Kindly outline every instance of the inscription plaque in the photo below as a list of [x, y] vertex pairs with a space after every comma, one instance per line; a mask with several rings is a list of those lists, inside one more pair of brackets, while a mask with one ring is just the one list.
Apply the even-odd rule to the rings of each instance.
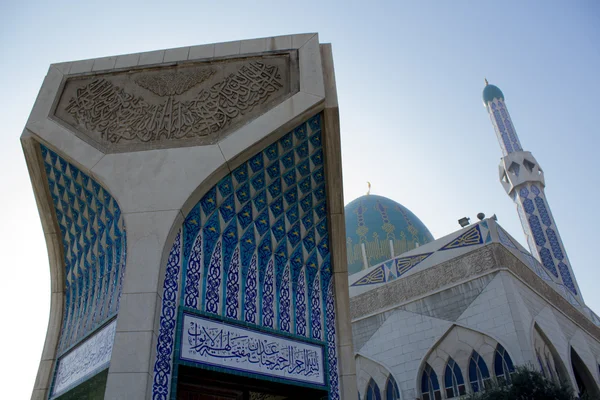
[[325, 385], [323, 347], [318, 345], [258, 331], [184, 313], [180, 356], [182, 360], [244, 372], [263, 375], [319, 385]]

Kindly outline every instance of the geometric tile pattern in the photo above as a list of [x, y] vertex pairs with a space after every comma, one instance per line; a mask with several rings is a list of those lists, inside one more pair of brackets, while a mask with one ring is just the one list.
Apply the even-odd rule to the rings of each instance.
[[513, 249], [518, 250], [517, 246], [515, 245], [504, 230], [498, 226], [497, 229], [500, 242], [505, 245], [505, 246]]
[[[416, 255], [393, 258], [377, 266], [372, 267], [370, 272], [352, 284], [351, 286], [362, 286], [389, 282], [400, 277], [434, 253], [434, 251]], [[487, 235], [486, 243], [492, 242], [487, 221], [483, 221], [475, 225], [440, 248], [436, 251], [450, 250], [477, 245], [484, 244], [483, 235]]]
[[124, 221], [119, 207], [115, 199], [95, 180], [45, 146], [40, 145], [48, 186], [61, 234], [64, 258], [65, 278], [65, 300], [63, 318], [58, 353], [63, 353], [118, 313], [126, 256], [126, 239]]
[[447, 244], [438, 250], [447, 250], [465, 247], [476, 245], [483, 244], [483, 238], [480, 227], [480, 223], [476, 225], [457, 237]]
[[400, 277], [405, 273], [433, 254], [433, 252], [427, 253], [416, 255], [405, 257], [401, 257], [395, 260], [397, 275], [396, 277]]
[[181, 229], [177, 234], [170, 252], [166, 268], [163, 286], [161, 313], [159, 323], [159, 332], [156, 350], [156, 358], [153, 373], [152, 400], [165, 400], [169, 399], [170, 385], [172, 376], [173, 362], [173, 355], [175, 338], [176, 320], [179, 291], [181, 264]]
[[[182, 275], [179, 305], [217, 316], [232, 319], [295, 336], [300, 340], [308, 338], [322, 342], [326, 348], [329, 372], [330, 398], [339, 398], [337, 391], [337, 357], [335, 351], [335, 316], [327, 221], [324, 162], [321, 129], [321, 115], [317, 114], [245, 162], [223, 178], [205, 194], [185, 218], [181, 235], [181, 255]], [[168, 393], [155, 380], [154, 397], [161, 398], [157, 393]], [[155, 369], [163, 370], [157, 357]], [[168, 330], [165, 341], [172, 336]]]
[[383, 283], [387, 281], [385, 271], [386, 269], [384, 265], [382, 264], [371, 272], [352, 284], [352, 286], [361, 286], [375, 284]]
[[[331, 277], [326, 209], [320, 115], [316, 115], [238, 167], [207, 192], [185, 219], [183, 233], [184, 295], [181, 300], [183, 306], [269, 328], [323, 341], [324, 297]], [[300, 316], [296, 307], [298, 295], [305, 301], [305, 311]], [[307, 329], [296, 329], [297, 324], [306, 325]]]
[[351, 285], [352, 286], [360, 286], [383, 283], [391, 281], [401, 276], [430, 256], [433, 252], [427, 253], [417, 255], [395, 258], [386, 262], [375, 268], [369, 273]]
[[495, 129], [504, 157], [505, 156], [516, 151], [522, 151], [521, 145], [505, 106], [502, 100], [497, 99], [497, 100], [491, 103], [492, 111], [493, 115], [492, 122], [497, 129]]
[[568, 259], [557, 229], [546, 201], [544, 191], [537, 184], [533, 183], [534, 184], [524, 185], [520, 188], [516, 200], [522, 224], [524, 228], [532, 254], [535, 254], [545, 269], [561, 281], [574, 295], [578, 294]]

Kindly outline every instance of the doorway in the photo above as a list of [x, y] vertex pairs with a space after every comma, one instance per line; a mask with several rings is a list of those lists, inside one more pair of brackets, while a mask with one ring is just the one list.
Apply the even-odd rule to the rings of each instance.
[[259, 379], [245, 377], [180, 365], [178, 373], [177, 400], [316, 400], [327, 399], [327, 391], [286, 384]]

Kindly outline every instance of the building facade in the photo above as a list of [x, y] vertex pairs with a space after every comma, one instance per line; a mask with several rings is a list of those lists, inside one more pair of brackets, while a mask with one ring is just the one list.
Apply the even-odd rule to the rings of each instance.
[[483, 98], [501, 147], [500, 181], [516, 205], [530, 249], [526, 250], [491, 217], [436, 240], [415, 214], [390, 198], [368, 194], [344, 206], [338, 107], [331, 45], [320, 43], [317, 34], [303, 34], [205, 45], [55, 64], [49, 70], [21, 138], [48, 246], [52, 294], [50, 321], [32, 399], [224, 399], [263, 400], [304, 399], [444, 399], [484, 390], [494, 383], [509, 382], [516, 365], [532, 365], [550, 379], [569, 382], [577, 391], [600, 396], [600, 318], [585, 305], [544, 192], [545, 178], [535, 158], [522, 148], [499, 88], [487, 84]]
[[214, 399], [352, 398], [356, 396], [354, 367], [352, 347], [348, 297], [338, 109], [331, 45], [319, 43], [318, 34], [303, 34], [196, 46], [51, 65], [21, 138], [50, 255], [52, 294], [50, 322], [32, 399]]
[[[405, 239], [404, 253], [398, 254], [381, 246], [362, 246], [363, 263], [349, 270], [350, 299], [359, 399], [448, 399], [483, 390], [495, 383], [510, 382], [511, 374], [517, 365], [528, 365], [542, 372], [546, 378], [569, 383], [576, 391], [600, 398], [600, 318], [585, 305], [544, 193], [545, 182], [543, 172], [530, 152], [523, 151], [500, 90], [486, 81], [483, 97], [503, 153], [500, 169], [500, 181], [516, 205], [530, 249], [526, 250], [492, 218], [482, 220], [437, 240], [431, 240], [429, 232], [413, 213], [402, 212], [400, 217], [393, 215], [404, 207], [380, 196], [363, 196], [346, 207], [347, 243], [355, 243], [355, 236], [367, 238], [358, 242], [381, 241], [394, 248], [398, 236]], [[352, 259], [356, 251], [348, 246], [348, 259]], [[381, 240], [381, 231], [385, 231], [385, 240]], [[361, 218], [369, 212], [371, 219]]]

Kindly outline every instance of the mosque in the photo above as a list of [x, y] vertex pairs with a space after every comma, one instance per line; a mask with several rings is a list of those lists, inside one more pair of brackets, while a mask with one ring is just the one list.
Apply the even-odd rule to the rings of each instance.
[[396, 201], [369, 193], [344, 206], [339, 113], [332, 49], [316, 32], [202, 45], [51, 64], [22, 134], [21, 141], [49, 253], [51, 304], [46, 338], [31, 398], [35, 400], [107, 399], [140, 400], [340, 400], [448, 399], [487, 389], [493, 382], [510, 382], [515, 366], [531, 364], [549, 379], [569, 381], [580, 393], [600, 394], [600, 319], [585, 305], [544, 192], [544, 173], [531, 153], [523, 150], [499, 88], [489, 84], [482, 96], [502, 150], [499, 180], [516, 205], [529, 246], [527, 251], [492, 218], [461, 222], [462, 229], [436, 240], [419, 218]]
[[359, 398], [370, 400], [418, 399], [427, 400], [449, 399], [484, 390], [494, 382], [510, 382], [512, 373], [517, 365], [532, 365], [549, 379], [568, 382], [580, 392], [600, 397], [600, 319], [584, 302], [544, 192], [545, 183], [543, 171], [531, 153], [523, 150], [507, 109], [501, 89], [486, 82], [483, 98], [503, 154], [499, 169], [501, 183], [516, 206], [529, 247], [525, 249], [491, 217], [472, 224], [465, 221], [461, 230], [436, 240], [419, 218], [400, 204], [385, 197], [368, 194], [352, 201], [345, 208], [351, 319]]

